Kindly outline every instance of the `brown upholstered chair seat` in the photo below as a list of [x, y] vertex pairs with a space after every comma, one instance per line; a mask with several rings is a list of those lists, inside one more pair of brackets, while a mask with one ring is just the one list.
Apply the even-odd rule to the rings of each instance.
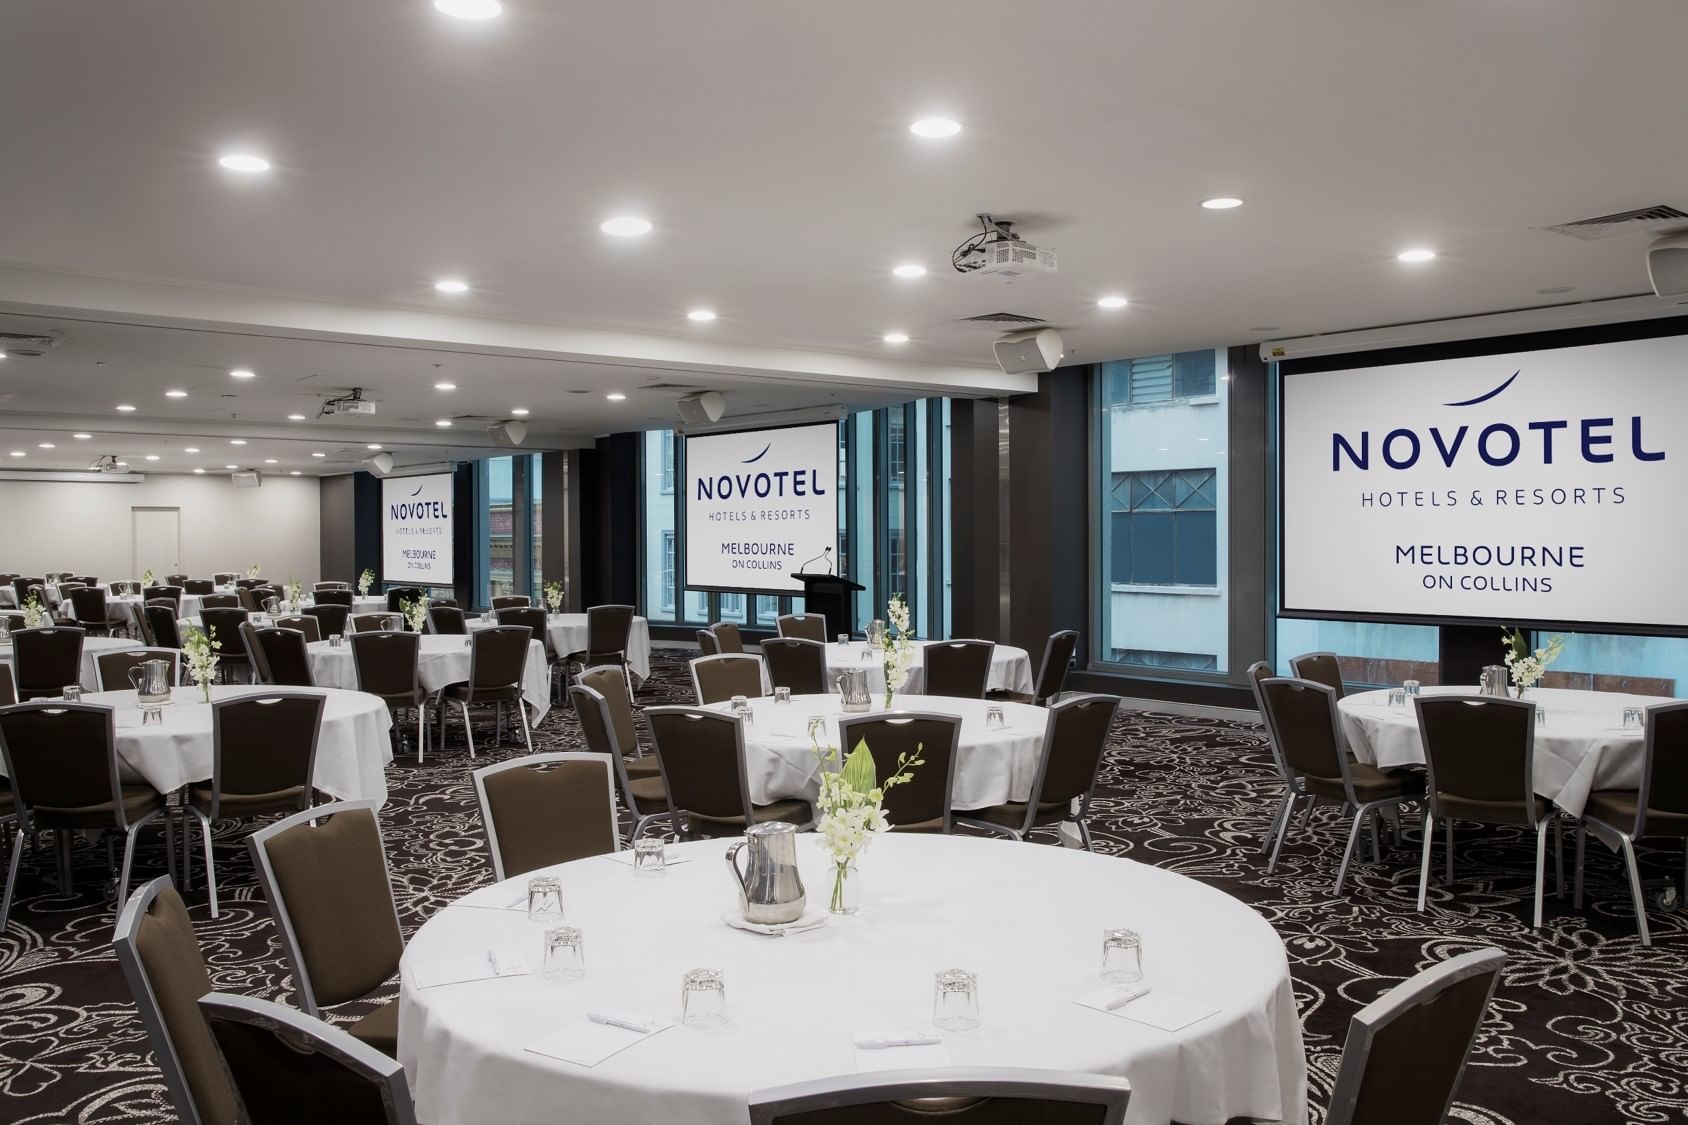
[[340, 1026], [355, 1038], [392, 1058], [396, 1058], [399, 1010], [398, 1001], [396, 997], [383, 1002], [379, 1007], [354, 1023]]
[[[60, 809], [42, 805], [35, 805], [31, 814], [35, 827], [47, 829], [87, 829], [108, 828], [112, 826], [115, 812], [113, 802], [108, 800], [97, 804], [69, 809]], [[165, 807], [165, 797], [147, 784], [124, 784], [121, 788], [125, 818], [130, 824]]]
[[[1023, 802], [1010, 802], [984, 809], [966, 811], [965, 817], [1017, 829], [1025, 823], [1028, 805]], [[1039, 803], [1035, 824], [1042, 825], [1057, 823], [1072, 816], [1070, 801], [1052, 801]]]
[[630, 757], [624, 759], [627, 776], [631, 779], [660, 779], [660, 766], [654, 756], [648, 755], [636, 758]]
[[[219, 815], [221, 819], [238, 819], [279, 812], [296, 812], [305, 804], [306, 787], [294, 786], [272, 792], [247, 794], [224, 792], [221, 796]], [[205, 816], [210, 816], [214, 789], [212, 782], [195, 783], [189, 787], [188, 796], [190, 806]]]
[[522, 697], [522, 684], [516, 684], [495, 688], [476, 688], [471, 692], [470, 682], [464, 681], [448, 685], [443, 690], [444, 697], [455, 701], [470, 699], [472, 693], [472, 702], [478, 703], [495, 702], [519, 702]]
[[[1491, 824], [1510, 824], [1527, 825], [1531, 822], [1528, 807], [1520, 800], [1479, 800], [1437, 792], [1436, 797], [1437, 814], [1442, 817]], [[1539, 821], [1549, 818], [1553, 805], [1545, 798], [1537, 796], [1533, 799], [1535, 819]]]
[[667, 791], [660, 776], [634, 777], [630, 770], [628, 789], [636, 806], [649, 806], [636, 808], [641, 815], [666, 810], [668, 798]]
[[[810, 803], [800, 799], [785, 799], [768, 805], [756, 806], [753, 811], [755, 824], [766, 823], [772, 821], [785, 821], [798, 825], [807, 824], [815, 818]], [[688, 811], [685, 815], [690, 832], [708, 837], [738, 835], [746, 828], [744, 816], [707, 817]]]
[[[1389, 799], [1392, 795], [1406, 798], [1421, 796], [1424, 791], [1424, 777], [1420, 773], [1403, 771], [1385, 772], [1350, 757], [1348, 767], [1355, 795], [1362, 804]], [[1342, 778], [1324, 778], [1302, 773], [1301, 778], [1307, 792], [1338, 801], [1347, 800]]]
[[[1628, 830], [1635, 822], [1639, 797], [1638, 790], [1597, 790], [1590, 793], [1585, 808], [1585, 814], [1606, 823]], [[1645, 825], [1647, 836], [1688, 837], [1688, 815], [1650, 808], [1647, 813]]]

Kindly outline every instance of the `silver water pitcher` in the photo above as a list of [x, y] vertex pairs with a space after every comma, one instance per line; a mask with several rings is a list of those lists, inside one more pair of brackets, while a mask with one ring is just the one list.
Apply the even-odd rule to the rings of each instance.
[[139, 703], [143, 706], [160, 703], [169, 699], [171, 694], [170, 673], [171, 665], [167, 661], [155, 659], [145, 661], [129, 669], [127, 675], [132, 687], [137, 691]]
[[874, 619], [869, 622], [865, 632], [865, 638], [868, 645], [872, 648], [881, 648], [884, 644], [886, 632], [886, 625], [884, 621], [879, 619]]
[[834, 683], [841, 695], [841, 709], [847, 713], [865, 713], [871, 709], [871, 697], [868, 685], [868, 674], [866, 669], [847, 669], [838, 674]]
[[1481, 695], [1505, 697], [1509, 694], [1508, 688], [1509, 678], [1507, 669], [1502, 665], [1490, 665], [1483, 668], [1480, 678], [1479, 691]]
[[[796, 825], [781, 821], [772, 821], [750, 827], [745, 834], [746, 839], [731, 846], [725, 854], [726, 861], [739, 885], [741, 908], [745, 920], [753, 924], [776, 925], [794, 922], [802, 917], [806, 904], [806, 894], [796, 863]], [[748, 849], [746, 865], [742, 869], [737, 861], [739, 853]]]

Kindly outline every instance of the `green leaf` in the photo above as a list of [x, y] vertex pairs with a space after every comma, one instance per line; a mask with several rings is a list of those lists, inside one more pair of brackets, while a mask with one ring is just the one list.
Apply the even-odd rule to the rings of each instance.
[[876, 787], [877, 779], [875, 763], [865, 740], [859, 740], [855, 747], [844, 761], [842, 772], [843, 779], [850, 787], [858, 792], [865, 793]]

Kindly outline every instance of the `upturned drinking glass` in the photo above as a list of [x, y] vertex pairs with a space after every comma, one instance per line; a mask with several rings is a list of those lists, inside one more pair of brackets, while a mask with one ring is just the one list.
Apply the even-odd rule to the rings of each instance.
[[682, 979], [682, 1023], [687, 1027], [702, 1028], [720, 1026], [728, 1021], [723, 972], [718, 969], [700, 968], [687, 971]]
[[791, 688], [784, 686], [774, 688], [774, 702], [777, 704], [789, 704], [791, 701]]
[[633, 867], [635, 875], [646, 876], [663, 875], [666, 869], [665, 843], [662, 839], [646, 837], [635, 840], [633, 846]]
[[531, 922], [549, 924], [562, 920], [564, 911], [560, 882], [558, 876], [543, 875], [531, 877], [528, 881], [527, 917]]
[[959, 969], [948, 969], [935, 973], [933, 1012], [933, 1024], [941, 1029], [951, 1031], [965, 1031], [977, 1028], [980, 1024], [977, 978], [975, 972]]
[[1623, 711], [1622, 719], [1625, 729], [1635, 729], [1641, 727], [1643, 714], [1642, 709], [1637, 707], [1626, 707]]
[[987, 729], [995, 731], [1005, 729], [1006, 725], [1003, 708], [999, 706], [991, 706], [986, 709], [985, 722]]
[[579, 928], [570, 926], [555, 926], [547, 929], [544, 934], [542, 974], [546, 979], [562, 981], [575, 980], [585, 975], [585, 966], [583, 946], [583, 933]]
[[1413, 679], [1403, 681], [1403, 690], [1408, 697], [1420, 695], [1421, 691], [1421, 686], [1420, 681]]
[[1101, 976], [1103, 980], [1115, 983], [1130, 983], [1143, 979], [1141, 936], [1134, 930], [1123, 928], [1103, 929]]
[[63, 702], [76, 703], [80, 702], [82, 697], [82, 688], [78, 685], [64, 685], [62, 692], [62, 698]]

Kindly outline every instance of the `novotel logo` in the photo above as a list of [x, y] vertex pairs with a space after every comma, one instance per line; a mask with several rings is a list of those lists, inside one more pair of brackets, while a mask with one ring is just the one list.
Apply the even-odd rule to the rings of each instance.
[[[696, 500], [763, 499], [827, 495], [820, 483], [817, 469], [759, 469], [748, 472], [701, 476], [697, 479]], [[771, 448], [771, 443], [754, 456], [744, 460], [740, 464], [751, 465], [760, 462]]]
[[[1587, 417], [1579, 419], [1556, 418], [1528, 421], [1518, 425], [1500, 421], [1475, 430], [1465, 423], [1456, 427], [1432, 426], [1423, 432], [1404, 427], [1388, 430], [1374, 445], [1372, 430], [1362, 430], [1355, 436], [1332, 433], [1332, 472], [1340, 472], [1346, 466], [1363, 471], [1371, 469], [1374, 451], [1384, 468], [1410, 470], [1424, 457], [1433, 457], [1447, 468], [1477, 458], [1489, 466], [1501, 467], [1538, 456], [1540, 465], [1553, 465], [1558, 457], [1607, 464], [1617, 459], [1619, 419], [1614, 417]], [[1627, 453], [1639, 463], [1665, 460], [1665, 451], [1648, 449], [1643, 436], [1643, 418], [1639, 415], [1628, 418]], [[1521, 373], [1520, 369], [1491, 391], [1468, 399], [1442, 404], [1454, 408], [1470, 407], [1490, 401], [1512, 386]]]
[[[445, 502], [441, 500], [431, 500], [417, 501], [413, 499], [389, 505], [389, 518], [398, 521], [411, 521], [447, 518], [448, 514]], [[412, 493], [413, 497], [421, 491], [419, 487], [418, 493]]]

